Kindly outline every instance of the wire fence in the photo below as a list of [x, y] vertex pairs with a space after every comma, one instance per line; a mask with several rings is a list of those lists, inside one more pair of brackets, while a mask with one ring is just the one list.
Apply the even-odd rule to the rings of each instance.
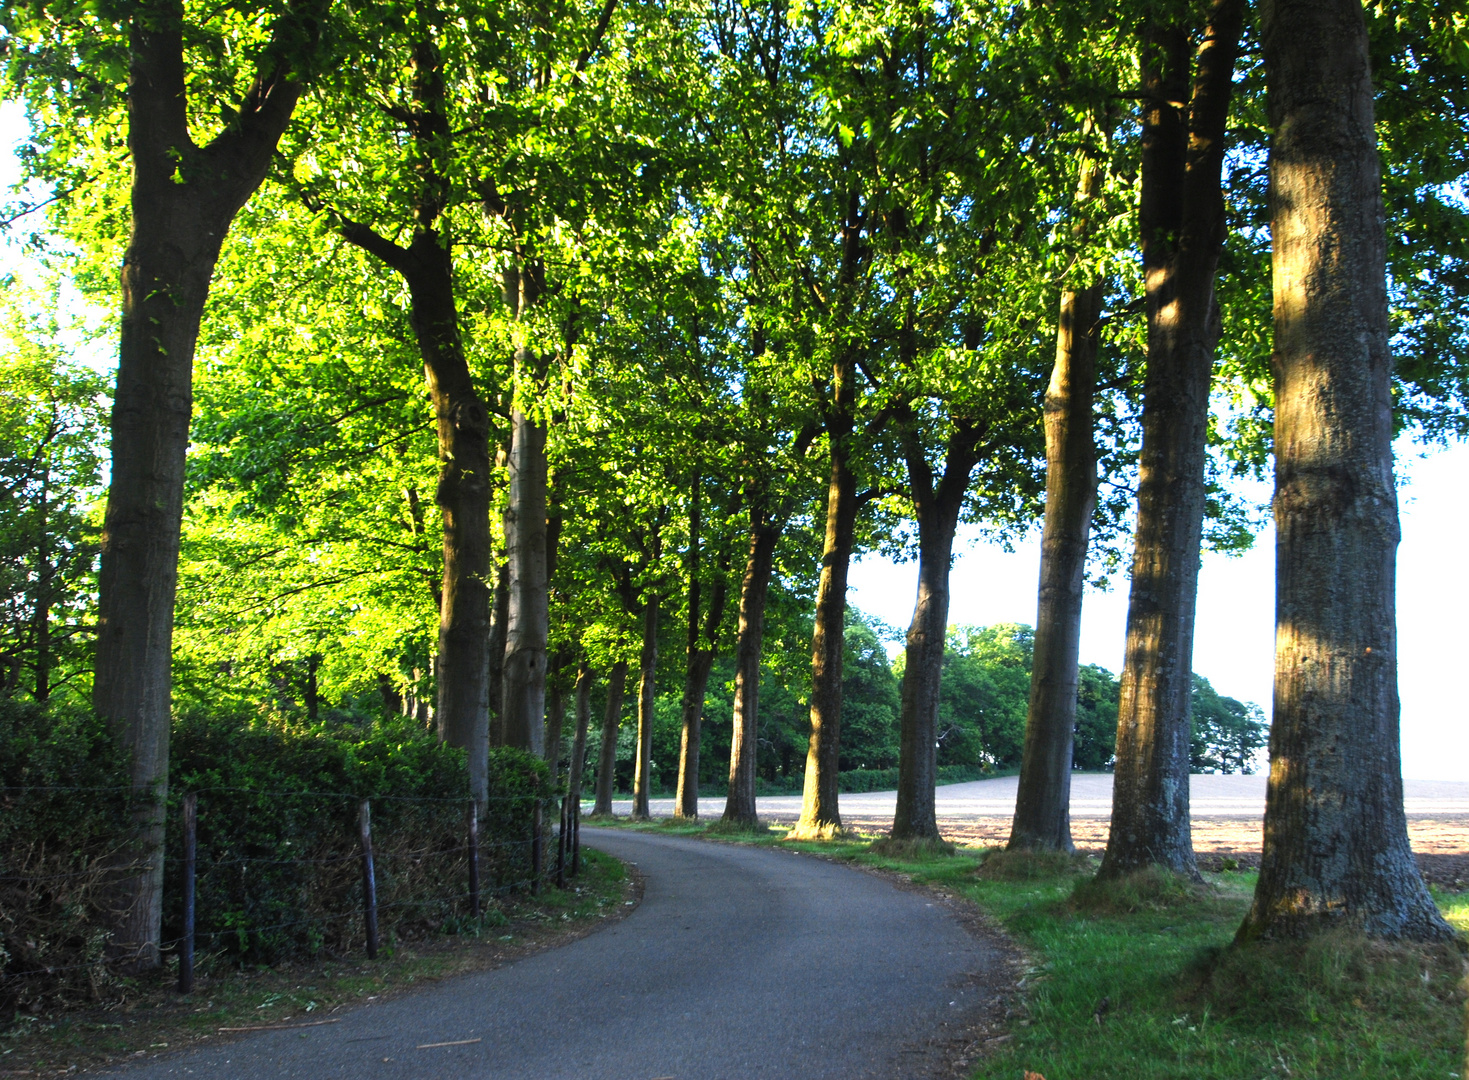
[[162, 952], [177, 963], [180, 991], [191, 991], [199, 960], [270, 963], [296, 955], [365, 953], [374, 958], [383, 942], [476, 928], [512, 893], [536, 893], [547, 880], [561, 886], [580, 869], [579, 804], [535, 791], [492, 796], [481, 805], [465, 798], [389, 795], [366, 798], [352, 792], [202, 786], [170, 795], [162, 849], [140, 854], [139, 833], [128, 825], [131, 788], [0, 787], [0, 804], [10, 809], [32, 796], [50, 807], [78, 797], [110, 803], [113, 831], [78, 839], [58, 827], [50, 837], [13, 835], [0, 849], [0, 1003], [14, 1005], [59, 996], [102, 998], [108, 986], [121, 986], [130, 950], [118, 944], [116, 928], [126, 923], [109, 904], [128, 891], [127, 879], [162, 879]]

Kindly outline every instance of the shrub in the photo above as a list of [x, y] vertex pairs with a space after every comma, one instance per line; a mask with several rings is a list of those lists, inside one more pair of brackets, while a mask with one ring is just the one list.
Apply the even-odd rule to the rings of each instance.
[[[203, 961], [211, 954], [241, 962], [271, 962], [291, 956], [360, 947], [363, 934], [359, 807], [370, 799], [380, 931], [384, 941], [466, 926], [468, 881], [467, 848], [468, 781], [463, 752], [444, 746], [412, 721], [304, 725], [195, 714], [176, 719], [172, 738], [164, 871], [164, 948], [175, 947], [182, 931], [182, 799], [191, 792], [197, 796], [196, 944]], [[131, 800], [126, 762], [104, 725], [85, 710], [0, 701], [0, 1006], [23, 1006], [44, 999], [113, 996], [121, 982], [103, 963], [109, 935], [101, 906], [106, 876], [127, 850]], [[480, 882], [485, 902], [528, 882], [535, 809], [554, 795], [546, 764], [521, 750], [497, 749], [490, 757], [490, 800], [480, 825]]]
[[126, 837], [118, 825], [129, 817], [126, 764], [104, 724], [85, 711], [0, 699], [0, 1007], [23, 1007], [47, 997], [96, 997], [117, 980], [101, 964], [107, 940], [99, 906], [107, 867], [123, 856]]
[[[359, 948], [364, 936], [359, 816], [362, 800], [370, 801], [380, 936], [385, 940], [421, 936], [461, 922], [468, 904], [468, 781], [463, 752], [444, 746], [413, 721], [380, 722], [365, 728], [252, 724], [226, 718], [198, 716], [181, 719], [175, 727], [165, 886], [165, 941], [182, 931], [180, 802], [187, 791], [197, 793], [196, 948], [267, 964], [289, 956]], [[480, 825], [481, 883], [487, 897], [528, 879], [531, 827], [536, 801], [550, 796], [545, 765], [522, 751], [499, 749], [491, 753], [491, 802]]]

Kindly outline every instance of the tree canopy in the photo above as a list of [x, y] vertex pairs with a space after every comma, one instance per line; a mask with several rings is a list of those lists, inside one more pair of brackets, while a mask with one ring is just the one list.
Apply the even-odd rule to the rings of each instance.
[[[1265, 474], [1279, 439], [1270, 184], [1278, 116], [1260, 19], [1241, 1], [1031, 5], [913, 0], [511, 4], [274, 2], [241, 8], [155, 0], [140, 4], [13, 3], [0, 16], [0, 93], [23, 101], [31, 131], [6, 228], [93, 301], [114, 307], [118, 266], [125, 271], [116, 384], [68, 357], [77, 342], [45, 297], [7, 293], [0, 398], [0, 693], [90, 700], [133, 752], [138, 790], [167, 779], [169, 710], [190, 707], [365, 725], [407, 716], [469, 755], [477, 799], [491, 742], [563, 758], [565, 704], [578, 671], [636, 679], [636, 721], [605, 688], [610, 759], [638, 793], [729, 776], [731, 805], [755, 784], [806, 785], [803, 826], [837, 829], [834, 778], [853, 770], [901, 770], [899, 831], [930, 838], [936, 768], [1018, 769], [1051, 657], [1048, 625], [950, 626], [948, 574], [960, 522], [1005, 541], [1039, 528], [1061, 457], [1047, 429], [1076, 371], [1081, 533], [1075, 593], [1132, 560], [1135, 620], [1124, 677], [1063, 659], [1069, 765], [1131, 773], [1171, 730], [1173, 764], [1186, 771], [1251, 771], [1262, 763], [1264, 715], [1191, 674], [1194, 577], [1199, 549], [1244, 550], [1266, 516], [1231, 479]], [[1361, 23], [1377, 112], [1393, 428], [1432, 441], [1463, 436], [1467, 428], [1469, 67], [1460, 11], [1420, 0], [1390, 0]], [[847, 566], [865, 551], [918, 560], [920, 589], [905, 643], [846, 604]]]

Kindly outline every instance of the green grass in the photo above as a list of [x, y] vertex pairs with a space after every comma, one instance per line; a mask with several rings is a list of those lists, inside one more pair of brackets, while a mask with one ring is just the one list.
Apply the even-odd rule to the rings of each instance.
[[[998, 1043], [974, 1065], [974, 1080], [1018, 1080], [1027, 1071], [1055, 1080], [1446, 1080], [1465, 1073], [1465, 962], [1458, 948], [1376, 945], [1330, 935], [1305, 945], [1228, 948], [1249, 904], [1255, 876], [1241, 873], [1210, 874], [1202, 889], [1159, 873], [1104, 887], [1090, 883], [1096, 864], [1086, 859], [1026, 858], [961, 848], [952, 856], [927, 852], [877, 854], [863, 841], [783, 842], [784, 829], [772, 828], [757, 834], [725, 834], [717, 839], [777, 845], [884, 868], [967, 897], [999, 921], [1031, 958], [1010, 1039]], [[1469, 932], [1469, 893], [1435, 893], [1450, 923]], [[656, 822], [626, 827], [696, 836], [706, 830], [695, 823]]]
[[563, 891], [547, 886], [538, 897], [516, 896], [476, 922], [466, 919], [454, 926], [455, 933], [410, 943], [386, 943], [373, 962], [358, 954], [262, 968], [243, 968], [222, 964], [201, 971], [193, 994], [181, 997], [172, 987], [173, 976], [163, 972], [137, 981], [127, 1001], [107, 1007], [16, 1015], [0, 1029], [0, 1076], [55, 1073], [150, 1056], [222, 1037], [219, 1028], [311, 1022], [327, 1019], [344, 1007], [409, 991], [427, 982], [493, 967], [537, 948], [557, 944], [623, 912], [629, 885], [621, 862], [584, 847], [583, 873]]

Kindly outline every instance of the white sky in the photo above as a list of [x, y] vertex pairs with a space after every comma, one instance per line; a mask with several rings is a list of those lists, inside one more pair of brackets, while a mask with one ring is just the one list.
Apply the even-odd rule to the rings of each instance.
[[[1462, 779], [1469, 774], [1469, 687], [1447, 677], [1469, 658], [1469, 577], [1464, 568], [1461, 538], [1469, 534], [1469, 507], [1464, 496], [1464, 478], [1469, 475], [1469, 447], [1459, 446], [1421, 456], [1420, 449], [1404, 445], [1400, 462], [1403, 541], [1399, 553], [1400, 680], [1404, 776], [1413, 779]], [[1221, 693], [1270, 708], [1273, 643], [1273, 534], [1268, 528], [1251, 551], [1239, 557], [1205, 554], [1201, 574], [1194, 665]], [[953, 573], [952, 623], [1034, 622], [1040, 546], [1037, 535], [1009, 554], [996, 545], [961, 542]], [[896, 564], [874, 556], [862, 559], [853, 567], [851, 603], [901, 629], [909, 623], [916, 586], [916, 563]], [[1119, 574], [1109, 592], [1089, 591], [1083, 617], [1081, 660], [1120, 670], [1126, 611], [1126, 576]], [[10, 149], [26, 138], [23, 115], [17, 104], [0, 104], [0, 189], [8, 189], [18, 175]], [[24, 268], [15, 251], [0, 238], [0, 270]]]

